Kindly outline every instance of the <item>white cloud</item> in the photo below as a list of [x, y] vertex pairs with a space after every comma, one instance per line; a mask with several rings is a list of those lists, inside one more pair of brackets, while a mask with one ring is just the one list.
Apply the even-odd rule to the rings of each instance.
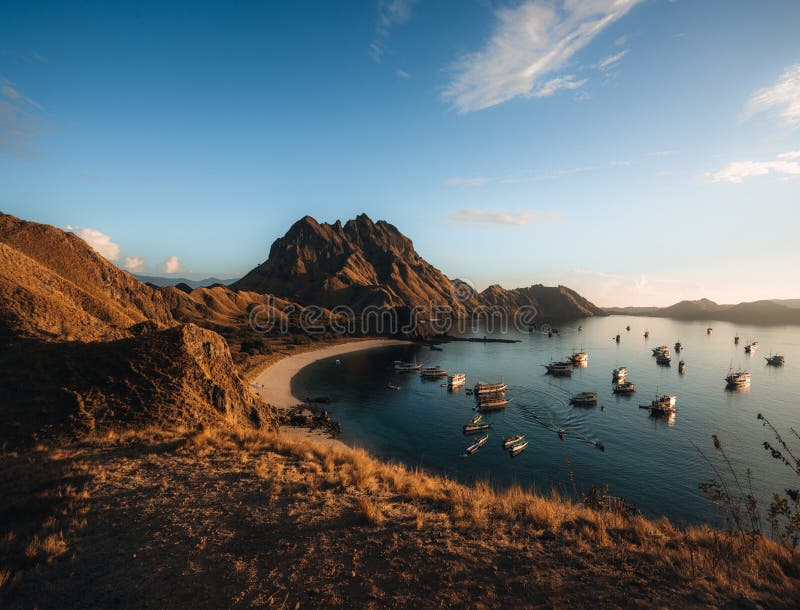
[[741, 183], [744, 179], [749, 177], [766, 175], [772, 173], [797, 176], [800, 176], [800, 162], [796, 161], [781, 160], [769, 161], [755, 161], [748, 160], [744, 161], [731, 162], [719, 171], [706, 173], [706, 176], [710, 178], [714, 182], [722, 182]]
[[607, 57], [602, 60], [597, 64], [597, 68], [602, 71], [606, 71], [616, 67], [618, 63], [624, 56], [628, 54], [629, 50], [625, 48], [625, 50]]
[[777, 159], [782, 160], [787, 160], [800, 159], [800, 150], [795, 151], [791, 151], [777, 155]]
[[556, 214], [548, 212], [544, 212], [528, 209], [521, 209], [513, 211], [493, 210], [467, 208], [451, 212], [448, 216], [451, 221], [465, 223], [501, 224], [506, 225], [515, 225], [542, 224], [559, 220]]
[[443, 96], [454, 108], [463, 113], [491, 107], [519, 96], [533, 97], [551, 94], [562, 88], [576, 88], [585, 83], [559, 73], [574, 55], [583, 48], [600, 32], [620, 18], [642, 0], [561, 0], [556, 3], [543, 0], [529, 0], [514, 8], [500, 8], [496, 14], [497, 22], [491, 37], [482, 50], [462, 57], [455, 63], [456, 76], [443, 92]]
[[630, 166], [632, 165], [632, 161], [628, 160], [613, 160], [609, 163], [613, 167], [625, 167]]
[[369, 44], [369, 53], [376, 62], [381, 62], [385, 51], [386, 43], [389, 37], [391, 28], [397, 25], [401, 25], [410, 19], [413, 5], [416, 0], [378, 0], [377, 9], [377, 21], [375, 39]]
[[145, 259], [141, 257], [133, 256], [124, 256], [124, 268], [129, 271], [133, 273], [141, 273], [145, 271]]
[[754, 114], [776, 108], [780, 109], [779, 114], [785, 124], [791, 128], [800, 128], [800, 64], [795, 64], [784, 71], [774, 85], [757, 91], [750, 99], [745, 107], [744, 118], [748, 118]]
[[105, 234], [98, 230], [86, 227], [74, 227], [67, 224], [66, 230], [74, 233], [83, 240], [91, 247], [106, 259], [114, 261], [119, 259], [120, 251], [120, 247], [115, 243], [109, 235]]
[[663, 150], [659, 151], [652, 151], [645, 153], [650, 157], [665, 157], [674, 155], [678, 151], [672, 150]]
[[475, 187], [482, 186], [490, 182], [491, 178], [477, 177], [456, 177], [448, 179], [443, 183], [447, 186], [460, 186]]
[[170, 274], [176, 273], [183, 270], [184, 266], [179, 260], [177, 256], [171, 256], [167, 258], [163, 265], [163, 272]]
[[41, 109], [41, 106], [36, 102], [30, 98], [24, 95], [15, 88], [6, 82], [0, 88], [0, 90], [5, 97], [13, 101], [27, 105], [32, 106], [37, 109]]
[[404, 70], [398, 68], [394, 71], [399, 78], [406, 79], [410, 78], [410, 74]]
[[44, 124], [40, 114], [41, 106], [36, 102], [23, 94], [6, 79], [0, 76], [0, 154], [6, 153], [14, 157], [23, 158], [31, 156], [30, 140], [44, 130]]

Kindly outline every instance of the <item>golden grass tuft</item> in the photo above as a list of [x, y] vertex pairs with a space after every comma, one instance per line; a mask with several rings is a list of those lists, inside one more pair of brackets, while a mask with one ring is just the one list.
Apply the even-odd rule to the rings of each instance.
[[67, 552], [67, 544], [61, 532], [46, 535], [43, 539], [37, 535], [34, 536], [25, 548], [25, 556], [31, 560], [42, 560], [48, 563]]
[[356, 511], [363, 521], [369, 524], [377, 526], [383, 524], [385, 520], [385, 517], [380, 507], [366, 496], [359, 496], [356, 501]]

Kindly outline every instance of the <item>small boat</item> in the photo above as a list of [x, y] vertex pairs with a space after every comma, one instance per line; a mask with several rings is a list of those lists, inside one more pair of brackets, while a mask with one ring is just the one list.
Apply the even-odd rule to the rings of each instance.
[[749, 372], [742, 370], [733, 371], [733, 369], [730, 369], [728, 374], [725, 379], [728, 388], [739, 388], [749, 386], [751, 382], [751, 376]]
[[627, 325], [626, 327], [626, 331], [630, 331], [631, 329], [630, 325]]
[[488, 395], [505, 394], [508, 385], [503, 382], [491, 383], [480, 381], [474, 386], [474, 394], [478, 396]]
[[435, 379], [448, 376], [448, 371], [444, 370], [437, 366], [433, 366], [429, 367], [423, 368], [420, 372], [421, 377], [425, 379]]
[[671, 362], [671, 357], [668, 352], [666, 353], [662, 353], [656, 356], [656, 360], [657, 364], [664, 366], [670, 366]]
[[657, 397], [652, 401], [650, 405], [640, 405], [640, 408], [650, 409], [651, 413], [657, 415], [674, 413], [676, 410], [677, 397], [673, 395], [665, 395], [667, 394]]
[[509, 454], [513, 457], [525, 450], [528, 445], [528, 441], [523, 441], [512, 445], [509, 449]]
[[644, 338], [648, 338], [649, 336], [649, 330], [646, 330], [644, 334]]
[[511, 446], [524, 441], [525, 437], [524, 433], [516, 436], [506, 437], [503, 441], [503, 449], [509, 449]]
[[448, 376], [447, 387], [450, 390], [452, 390], [462, 386], [466, 383], [466, 373], [455, 373], [455, 374]]
[[477, 413], [472, 418], [470, 423], [475, 424], [481, 423], [483, 419], [481, 414]]
[[620, 343], [621, 337], [618, 333], [615, 338], [616, 343]]
[[569, 359], [575, 365], [580, 365], [588, 363], [588, 353], [581, 351], [580, 352], [576, 352], [571, 355]]
[[474, 434], [487, 429], [491, 426], [488, 422], [480, 421], [476, 423], [468, 423], [463, 426], [463, 431], [465, 435]]
[[677, 354], [681, 352], [683, 348], [682, 344], [679, 341], [675, 343], [674, 348]]
[[487, 443], [488, 439], [488, 435], [484, 435], [476, 440], [476, 441], [466, 448], [466, 454], [471, 455], [475, 453], [483, 446]]
[[652, 354], [653, 356], [657, 356], [660, 354], [665, 354], [670, 355], [670, 352], [668, 346], [664, 345], [654, 348], [652, 348]]
[[744, 349], [746, 353], [751, 353], [757, 350], [759, 346], [760, 345], [758, 341], [754, 341], [746, 345]]
[[400, 386], [395, 384], [390, 383], [387, 385], [387, 389], [394, 390], [400, 390], [401, 388]]
[[556, 376], [568, 376], [572, 374], [573, 368], [573, 363], [569, 360], [558, 362], [552, 362], [549, 364], [543, 366], [547, 369], [547, 373]]
[[594, 441], [594, 443], [595, 447], [602, 451], [606, 451], [605, 450], [604, 444], [601, 441], [597, 440], [598, 441]]
[[709, 327], [707, 329], [707, 334], [710, 335], [712, 334], [713, 330], [713, 328]]
[[410, 362], [394, 361], [394, 369], [400, 372], [416, 372], [420, 370], [422, 366], [422, 364], [414, 362]]
[[627, 375], [627, 367], [618, 367], [612, 371], [612, 380], [620, 380], [624, 379]]
[[765, 357], [768, 365], [775, 366], [782, 366], [785, 364], [785, 360], [784, 356], [778, 355], [772, 355], [772, 353], [769, 357]]
[[678, 370], [679, 374], [683, 374], [685, 373], [686, 365], [685, 361], [683, 360], [682, 359], [679, 363]]
[[559, 428], [557, 431], [557, 433], [560, 439], [563, 440], [565, 437], [565, 431], [563, 428]]
[[593, 392], [583, 392], [573, 396], [570, 401], [570, 403], [576, 406], [596, 406], [598, 401], [598, 397], [597, 393]]
[[479, 398], [478, 407], [479, 409], [485, 411], [496, 410], [504, 408], [509, 404], [509, 401], [502, 396], [490, 396], [490, 397]]
[[444, 349], [440, 347], [435, 345], [431, 345], [429, 346], [432, 351], [437, 351], [442, 352], [443, 350]]
[[582, 332], [583, 328], [582, 325], [579, 325], [577, 329], [577, 332]]
[[617, 394], [626, 395], [630, 395], [636, 392], [636, 386], [631, 382], [626, 381], [621, 383], [616, 384], [613, 389], [613, 393]]
[[740, 340], [740, 338], [737, 334], [737, 336], [735, 336], [734, 341], [735, 345], [738, 345]]

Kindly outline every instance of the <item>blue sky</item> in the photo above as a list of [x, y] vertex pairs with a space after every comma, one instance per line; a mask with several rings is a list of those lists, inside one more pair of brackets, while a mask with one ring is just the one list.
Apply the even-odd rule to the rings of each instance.
[[601, 305], [668, 304], [680, 299], [707, 297], [723, 302], [771, 298], [800, 298], [800, 249], [796, 245], [800, 188], [800, 5], [797, 1], [581, 0], [473, 1], [371, 0], [362, 2], [244, 3], [224, 10], [218, 3], [79, 3], [3, 2], [0, 14], [0, 210], [75, 231], [120, 266], [146, 273], [229, 277], [245, 272], [265, 259], [270, 244], [304, 213], [329, 222], [363, 213], [388, 220], [413, 239], [420, 254], [452, 277], [466, 278], [481, 288], [496, 282], [510, 288], [539, 282], [570, 285]]

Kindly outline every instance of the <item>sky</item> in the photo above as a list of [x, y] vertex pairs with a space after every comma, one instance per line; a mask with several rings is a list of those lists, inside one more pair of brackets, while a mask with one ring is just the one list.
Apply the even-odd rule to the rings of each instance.
[[266, 259], [270, 244], [306, 213], [328, 223], [364, 214], [389, 221], [414, 241], [418, 253], [445, 273], [483, 288], [495, 282], [509, 288], [539, 283], [569, 285], [600, 305], [663, 305], [704, 296], [725, 304], [764, 298], [800, 298], [800, 2], [775, 0], [373, 0], [341, 2], [127, 3], [85, 1], [76, 3], [5, 0], [0, 6], [0, 211], [73, 231], [121, 268], [152, 275], [237, 277]]

